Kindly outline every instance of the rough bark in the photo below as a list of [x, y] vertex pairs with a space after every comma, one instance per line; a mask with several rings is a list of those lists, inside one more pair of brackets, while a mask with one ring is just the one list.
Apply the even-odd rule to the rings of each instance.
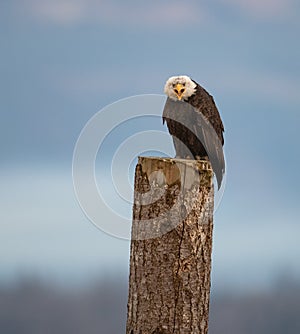
[[208, 325], [213, 221], [213, 198], [212, 171], [209, 162], [189, 160], [150, 158], [140, 157], [136, 167], [130, 266], [127, 327], [126, 334], [155, 334], [187, 333], [208, 334]]

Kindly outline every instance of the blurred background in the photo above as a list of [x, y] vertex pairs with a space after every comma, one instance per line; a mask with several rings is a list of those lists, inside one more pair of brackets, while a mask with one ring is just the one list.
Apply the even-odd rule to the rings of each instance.
[[299, 177], [300, 85], [299, 4], [298, 0], [272, 0], [152, 1], [144, 4], [136, 0], [124, 2], [120, 0], [48, 0], [8, 1], [2, 0], [0, 4], [1, 46], [0, 76], [1, 112], [0, 135], [0, 212], [1, 222], [0, 247], [0, 332], [5, 334], [64, 333], [121, 333], [125, 331], [129, 256], [129, 242], [105, 234], [89, 222], [77, 203], [72, 184], [72, 154], [77, 139], [83, 127], [92, 116], [108, 104], [129, 96], [148, 93], [162, 94], [165, 81], [170, 75], [187, 74], [206, 88], [214, 97], [225, 124], [225, 148], [227, 163], [227, 183], [223, 199], [215, 215], [210, 334], [255, 334], [300, 333], [300, 285], [300, 237]]

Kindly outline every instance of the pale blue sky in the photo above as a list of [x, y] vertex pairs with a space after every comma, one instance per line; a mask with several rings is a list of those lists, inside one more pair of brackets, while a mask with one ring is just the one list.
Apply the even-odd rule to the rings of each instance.
[[282, 269], [299, 274], [298, 259], [300, 254], [299, 168], [300, 74], [299, 17], [300, 9], [299, 2], [294, 0], [216, 1], [153, 1], [144, 5], [139, 1], [123, 1], [43, 0], [15, 1], [1, 1], [0, 18], [2, 46], [0, 68], [1, 107], [0, 140], [1, 159], [0, 174], [1, 223], [0, 246], [1, 279], [12, 279], [23, 273], [32, 273], [56, 279], [92, 278], [96, 273], [128, 269], [129, 243], [105, 235], [88, 222], [76, 202], [72, 187], [71, 162], [74, 145], [83, 126], [97, 112], [108, 104], [125, 97], [140, 94], [162, 94], [165, 80], [173, 74], [187, 74], [204, 86], [215, 98], [225, 124], [225, 145], [228, 171], [226, 188], [223, 200], [216, 214], [214, 253], [214, 281], [221, 286], [223, 281], [248, 285], [269, 283]]

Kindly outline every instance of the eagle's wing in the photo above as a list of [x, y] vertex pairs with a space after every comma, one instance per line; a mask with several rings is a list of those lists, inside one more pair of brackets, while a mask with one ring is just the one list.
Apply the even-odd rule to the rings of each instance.
[[[188, 103], [180, 101], [175, 101], [169, 98], [168, 97], [163, 112], [163, 122], [167, 122], [168, 129], [171, 135], [176, 137], [178, 139], [174, 143], [177, 156], [182, 154], [177, 150], [187, 146], [190, 152], [195, 151], [191, 148], [196, 145], [204, 147], [217, 179], [218, 187], [220, 189], [225, 169], [225, 164], [222, 143], [212, 125], [202, 114], [202, 113]], [[182, 141], [184, 145], [180, 145], [178, 141]]]

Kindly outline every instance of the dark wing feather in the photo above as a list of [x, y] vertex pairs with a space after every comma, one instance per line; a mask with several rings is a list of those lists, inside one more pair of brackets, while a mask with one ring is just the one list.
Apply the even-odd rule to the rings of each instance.
[[198, 83], [194, 82], [197, 86], [196, 87], [196, 91], [186, 102], [190, 104], [205, 116], [206, 118], [211, 124], [215, 130], [223, 146], [224, 144], [224, 136], [223, 138], [224, 127], [219, 113], [214, 100], [212, 96], [202, 87]]
[[173, 137], [176, 153], [176, 157], [184, 157], [189, 156], [195, 159], [198, 154], [200, 157], [208, 156], [217, 179], [218, 184], [218, 188], [220, 188], [224, 172], [225, 172], [225, 164], [222, 146], [222, 142], [219, 137], [219, 135], [215, 130], [211, 123], [199, 110], [188, 103], [174, 100], [168, 98], [165, 105], [163, 113], [163, 121], [166, 122], [170, 133]]

